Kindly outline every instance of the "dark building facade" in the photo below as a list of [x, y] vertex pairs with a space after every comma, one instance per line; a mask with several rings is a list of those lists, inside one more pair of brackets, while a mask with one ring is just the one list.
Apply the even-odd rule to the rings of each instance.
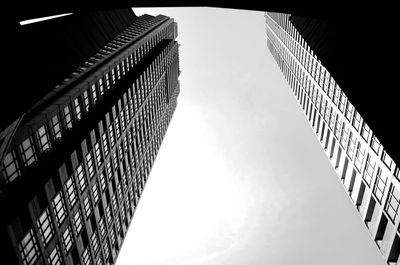
[[[2, 215], [0, 226], [0, 239], [2, 247], [1, 263], [30, 265], [49, 264], [114, 264], [126, 234], [155, 158], [177, 104], [177, 97], [179, 93], [179, 63], [176, 21], [161, 14], [155, 17], [148, 15], [138, 17], [128, 9], [74, 15], [26, 26], [24, 36], [37, 36], [31, 47], [27, 41], [26, 48], [36, 50], [39, 54], [30, 55], [32, 60], [44, 60], [37, 64], [46, 66], [40, 76], [30, 75], [34, 84], [28, 89], [38, 89], [40, 94], [25, 101], [23, 112], [9, 121], [0, 133], [0, 207]], [[38, 73], [41, 69], [21, 69]]]
[[337, 81], [323, 65], [301, 34], [291, 22], [291, 15], [265, 12], [268, 48], [282, 71], [312, 128], [352, 203], [358, 212], [370, 235], [382, 255], [384, 261], [391, 265], [400, 264], [400, 173], [399, 167], [388, 154], [385, 147], [363, 116], [352, 103]]

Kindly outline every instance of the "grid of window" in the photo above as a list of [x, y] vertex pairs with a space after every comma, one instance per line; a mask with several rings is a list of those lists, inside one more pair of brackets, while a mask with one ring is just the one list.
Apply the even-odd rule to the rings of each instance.
[[34, 236], [33, 229], [30, 229], [20, 242], [19, 241], [18, 248], [24, 265], [30, 265], [34, 264], [38, 257], [39, 253], [38, 245]]
[[72, 177], [71, 177], [66, 181], [65, 186], [65, 190], [67, 194], [67, 199], [70, 206], [71, 209], [75, 204], [77, 200], [77, 196], [74, 183]]
[[81, 164], [77, 167], [76, 171], [76, 175], [78, 180], [79, 188], [80, 186], [80, 190], [82, 193], [85, 189], [87, 185], [86, 176], [85, 177], [85, 172], [83, 164]]
[[32, 137], [29, 137], [23, 141], [20, 145], [20, 149], [23, 159], [25, 166], [29, 166], [30, 165], [36, 161], [36, 155], [34, 149]]
[[389, 190], [389, 192], [386, 203], [385, 208], [386, 213], [388, 214], [392, 222], [395, 223], [395, 221], [398, 215], [400, 200], [400, 192], [392, 183], [391, 186]]
[[64, 201], [61, 190], [54, 198], [52, 201], [52, 205], [53, 209], [57, 222], [57, 223], [60, 227], [61, 224], [64, 220], [66, 216], [66, 208], [64, 202]]
[[62, 240], [65, 251], [68, 253], [72, 246], [73, 242], [72, 231], [70, 226], [68, 225], [66, 229], [62, 235]]
[[54, 234], [54, 230], [53, 226], [51, 222], [50, 215], [48, 207], [39, 217], [37, 221], [37, 225], [39, 229], [39, 233], [42, 241], [45, 246], [49, 243], [51, 239]]
[[49, 265], [61, 265], [62, 261], [61, 254], [58, 245], [56, 245], [50, 254], [48, 258], [48, 261]]
[[89, 218], [91, 213], [92, 213], [91, 201], [90, 200], [89, 196], [87, 196], [84, 200], [84, 209], [86, 218]]
[[83, 223], [80, 208], [75, 214], [73, 218], [74, 225], [76, 233], [79, 234], [83, 226]]
[[56, 113], [51, 119], [52, 126], [51, 124], [53, 134], [55, 139], [60, 139], [62, 136], [61, 130], [61, 126], [59, 118], [57, 114]]
[[13, 151], [11, 151], [4, 157], [2, 169], [2, 173], [6, 178], [6, 182], [11, 182], [21, 175], [16, 157], [15, 152]]
[[95, 169], [93, 161], [93, 156], [91, 152], [90, 152], [86, 155], [87, 165], [90, 179], [91, 178], [95, 175]]

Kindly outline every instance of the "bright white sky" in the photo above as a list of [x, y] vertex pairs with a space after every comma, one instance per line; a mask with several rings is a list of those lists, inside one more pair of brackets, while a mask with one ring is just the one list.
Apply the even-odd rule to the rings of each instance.
[[318, 142], [283, 76], [268, 50], [263, 13], [228, 9], [196, 8], [171, 8], [167, 9], [133, 9], [139, 15], [145, 13], [153, 15], [163, 14], [174, 18], [178, 23], [180, 49], [181, 89], [177, 108], [167, 132], [118, 258], [117, 265], [261, 265], [270, 264], [379, 265], [384, 263], [380, 255]]

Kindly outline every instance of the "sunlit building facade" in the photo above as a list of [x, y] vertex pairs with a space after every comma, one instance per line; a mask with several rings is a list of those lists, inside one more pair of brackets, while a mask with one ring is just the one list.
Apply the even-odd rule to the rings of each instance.
[[[73, 71], [42, 99], [20, 118], [0, 133], [1, 157], [0, 171], [1, 243], [2, 247], [0, 263], [29, 265], [90, 264], [114, 264], [142, 193], [157, 153], [177, 104], [177, 97], [180, 91], [178, 77], [180, 73], [177, 38], [177, 23], [171, 18], [161, 15], [155, 16], [145, 15], [138, 17], [128, 9], [125, 21], [134, 21], [123, 30]], [[67, 19], [79, 23], [86, 18], [74, 19], [72, 14]], [[94, 17], [101, 23], [101, 12]], [[112, 25], [104, 30], [115, 30]], [[91, 31], [90, 27], [81, 29]]]
[[400, 264], [399, 256], [400, 252], [400, 181], [399, 168], [389, 156], [377, 138], [337, 84], [334, 79], [321, 63], [290, 21], [290, 15], [266, 12], [265, 14], [268, 48], [282, 71], [313, 130], [349, 197], [354, 205], [387, 264]]

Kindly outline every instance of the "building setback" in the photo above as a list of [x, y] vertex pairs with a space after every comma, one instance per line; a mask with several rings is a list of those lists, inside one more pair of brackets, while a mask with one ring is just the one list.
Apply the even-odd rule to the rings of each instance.
[[[42, 56], [32, 55], [44, 59], [37, 64], [47, 66], [45, 75], [40, 76], [43, 80], [43, 87], [37, 88], [42, 95], [23, 108], [24, 112], [8, 123], [0, 133], [0, 204], [2, 215], [0, 226], [0, 240], [2, 248], [2, 263], [27, 265], [42, 264], [114, 264], [169, 123], [176, 107], [179, 90], [179, 63], [176, 22], [171, 18], [161, 15], [155, 16], [145, 15], [138, 17], [129, 9], [90, 13], [76, 14], [32, 25], [32, 30], [45, 37], [36, 39], [34, 46], [42, 52]], [[20, 69], [40, 73], [40, 69]], [[30, 74], [36, 83], [38, 77]], [[58, 53], [61, 64], [55, 57]], [[51, 44], [51, 33], [55, 34]], [[58, 84], [53, 82], [58, 77]]]
[[288, 82], [305, 115], [329, 159], [353, 204], [359, 213], [371, 237], [374, 241], [387, 264], [400, 264], [400, 215], [400, 181], [399, 166], [390, 158], [384, 147], [357, 110], [356, 110], [335, 80], [321, 63], [317, 56], [304, 39], [291, 21], [291, 15], [286, 14], [265, 12], [266, 32], [268, 40], [268, 47]]

